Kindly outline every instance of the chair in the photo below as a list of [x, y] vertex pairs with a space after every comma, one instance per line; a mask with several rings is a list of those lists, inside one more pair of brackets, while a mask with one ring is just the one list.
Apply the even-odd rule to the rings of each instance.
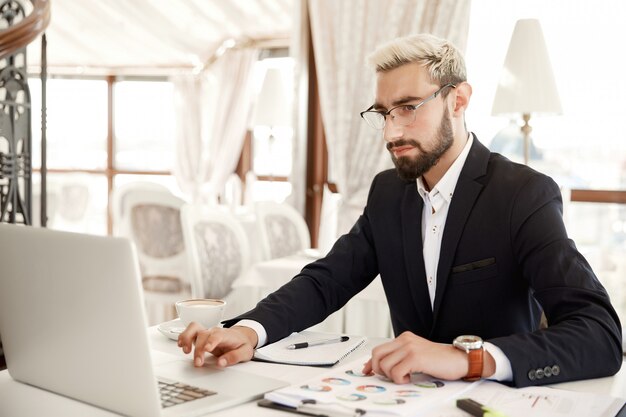
[[338, 228], [338, 218], [339, 210], [342, 200], [341, 194], [332, 192], [329, 188], [326, 183], [323, 190], [321, 211], [318, 240], [318, 246], [320, 254], [324, 255], [328, 253], [338, 238], [339, 237]]
[[247, 237], [242, 227], [232, 214], [216, 207], [193, 205], [185, 205], [182, 209], [182, 227], [185, 244], [187, 248], [187, 256], [191, 277], [191, 291], [193, 297], [204, 298], [228, 298], [233, 282], [246, 271], [249, 263], [250, 250]]
[[237, 174], [231, 174], [224, 185], [224, 189], [220, 196], [220, 203], [229, 207], [233, 210], [242, 205], [243, 184], [240, 178]]
[[134, 242], [137, 249], [150, 325], [175, 318], [174, 302], [190, 296], [190, 285], [188, 280], [186, 254], [182, 233], [180, 209], [186, 202], [168, 191], [155, 188], [149, 189], [138, 188], [127, 191], [121, 198], [120, 210], [117, 212], [119, 228], [115, 233], [129, 238]]
[[283, 257], [293, 254], [305, 249], [310, 248], [310, 235], [306, 224], [303, 218], [296, 209], [286, 204], [282, 204], [271, 202], [259, 202], [255, 204], [255, 211], [259, 236], [260, 236], [265, 260]]
[[160, 184], [152, 182], [142, 181], [135, 181], [114, 187], [111, 197], [112, 203], [112, 213], [114, 234], [120, 234], [122, 229], [121, 224], [125, 214], [124, 211], [124, 197], [137, 190], [160, 191], [165, 193], [169, 192], [168, 188]]
[[[89, 231], [89, 215], [92, 208], [92, 198], [90, 190], [90, 179], [87, 175], [79, 174], [70, 174], [47, 182], [47, 211], [48, 217], [47, 226], [55, 229], [85, 233]], [[38, 192], [34, 197], [37, 201], [38, 207], [32, 212], [35, 216], [40, 217], [40, 196]], [[33, 224], [39, 225], [40, 221], [39, 217]]]

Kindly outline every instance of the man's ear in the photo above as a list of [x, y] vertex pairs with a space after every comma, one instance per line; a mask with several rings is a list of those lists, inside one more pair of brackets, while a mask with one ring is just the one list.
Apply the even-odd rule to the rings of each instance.
[[462, 117], [469, 103], [472, 92], [472, 88], [470, 84], [466, 82], [462, 82], [457, 85], [455, 89], [455, 95], [456, 99], [453, 112], [453, 116]]

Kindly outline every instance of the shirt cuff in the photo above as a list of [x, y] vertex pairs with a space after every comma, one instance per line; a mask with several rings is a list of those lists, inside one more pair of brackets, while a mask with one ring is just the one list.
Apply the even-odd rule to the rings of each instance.
[[244, 319], [235, 323], [233, 326], [242, 326], [250, 328], [257, 334], [258, 342], [255, 348], [259, 348], [265, 345], [267, 341], [267, 333], [264, 327], [259, 322], [252, 320], [248, 319]]
[[498, 381], [513, 381], [513, 374], [511, 364], [509, 360], [500, 348], [488, 342], [484, 342], [484, 348], [494, 359], [496, 368], [494, 374], [487, 379]]

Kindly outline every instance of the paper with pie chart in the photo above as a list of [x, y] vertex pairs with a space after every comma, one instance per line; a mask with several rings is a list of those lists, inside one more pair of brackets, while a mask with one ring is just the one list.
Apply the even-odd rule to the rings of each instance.
[[360, 409], [368, 411], [368, 415], [372, 413], [380, 413], [388, 415], [408, 416], [415, 414], [416, 410], [424, 411], [457, 397], [472, 387], [471, 383], [456, 381], [443, 381], [424, 374], [413, 374], [410, 383], [404, 384], [396, 384], [385, 378], [374, 374], [364, 375], [361, 371], [363, 366], [362, 361], [357, 361], [335, 369], [322, 376], [266, 394], [265, 398], [272, 401], [293, 406], [304, 400], [315, 400], [316, 404], [327, 409], [334, 409], [341, 411]]

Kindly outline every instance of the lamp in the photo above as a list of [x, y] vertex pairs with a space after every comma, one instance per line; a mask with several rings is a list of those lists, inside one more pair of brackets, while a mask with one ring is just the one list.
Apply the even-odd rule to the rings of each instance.
[[270, 127], [279, 126], [287, 126], [291, 125], [291, 115], [290, 104], [280, 68], [267, 68], [261, 89], [257, 98], [253, 120], [253, 126], [261, 125]]
[[[258, 95], [252, 119], [253, 126], [266, 126], [269, 128], [268, 149], [270, 154], [272, 154], [275, 140], [274, 131], [275, 127], [288, 126], [292, 124], [291, 118], [292, 112], [291, 102], [289, 98], [281, 70], [278, 68], [267, 68], [261, 89]], [[274, 176], [270, 174], [270, 177]]]
[[563, 113], [540, 23], [537, 19], [522, 19], [517, 21], [511, 39], [492, 108], [492, 115], [515, 113], [521, 113], [524, 123], [521, 129], [524, 140], [524, 162], [528, 165], [530, 148], [530, 134], [532, 130], [529, 121], [532, 113], [555, 114]]

